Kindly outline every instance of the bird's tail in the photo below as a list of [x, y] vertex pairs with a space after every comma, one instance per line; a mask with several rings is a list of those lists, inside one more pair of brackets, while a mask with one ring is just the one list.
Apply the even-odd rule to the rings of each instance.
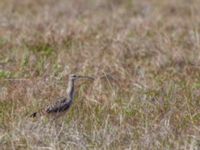
[[30, 117], [33, 118], [42, 116], [46, 115], [46, 110], [42, 109], [38, 111], [31, 114]]
[[39, 113], [35, 112], [31, 114], [30, 117], [34, 118], [38, 116], [36, 115]]

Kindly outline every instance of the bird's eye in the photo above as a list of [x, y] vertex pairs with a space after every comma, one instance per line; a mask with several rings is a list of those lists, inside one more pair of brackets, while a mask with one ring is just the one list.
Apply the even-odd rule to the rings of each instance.
[[75, 78], [76, 76], [77, 75], [73, 75], [71, 76]]

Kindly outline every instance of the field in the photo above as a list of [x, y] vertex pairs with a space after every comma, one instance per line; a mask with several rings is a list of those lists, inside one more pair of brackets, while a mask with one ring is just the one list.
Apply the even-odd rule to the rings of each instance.
[[[119, 150], [125, 149], [134, 150], [165, 150], [170, 149], [195, 150], [200, 149], [200, 29], [200, 1], [196, 0], [77, 0], [0, 0], [0, 150], [21, 150], [25, 149], [36, 150], [92, 149]], [[81, 80], [76, 83], [76, 94], [74, 103], [65, 116], [53, 121], [49, 117], [28, 118], [32, 112], [39, 110], [54, 101], [58, 97], [66, 95], [68, 75], [72, 73], [95, 77], [95, 81], [87, 81]]]

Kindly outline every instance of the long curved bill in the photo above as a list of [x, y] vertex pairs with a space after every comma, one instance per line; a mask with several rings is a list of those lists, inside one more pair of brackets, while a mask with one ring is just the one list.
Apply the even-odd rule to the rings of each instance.
[[78, 75], [78, 78], [83, 78], [91, 80], [95, 80], [95, 78], [87, 76], [82, 76]]

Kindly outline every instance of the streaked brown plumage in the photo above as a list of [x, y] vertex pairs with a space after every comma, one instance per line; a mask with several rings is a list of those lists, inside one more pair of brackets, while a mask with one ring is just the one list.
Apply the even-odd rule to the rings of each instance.
[[36, 117], [39, 113], [40, 115], [51, 114], [59, 114], [63, 112], [66, 112], [70, 107], [74, 99], [74, 94], [75, 92], [74, 87], [74, 83], [77, 79], [84, 78], [94, 80], [94, 78], [86, 76], [80, 76], [73, 74], [71, 76], [70, 74], [68, 85], [67, 93], [67, 97], [62, 97], [56, 100], [56, 102], [49, 106], [45, 109], [40, 110], [42, 111], [34, 112], [33, 115], [32, 113], [30, 117]]

